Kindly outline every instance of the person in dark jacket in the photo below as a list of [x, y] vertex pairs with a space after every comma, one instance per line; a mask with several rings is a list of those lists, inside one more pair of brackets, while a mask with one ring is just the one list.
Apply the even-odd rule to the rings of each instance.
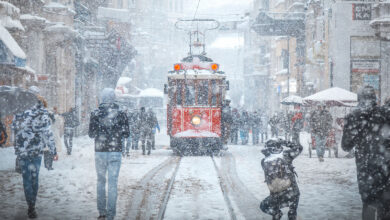
[[250, 123], [252, 131], [252, 144], [255, 145], [259, 144], [259, 134], [262, 127], [262, 124], [261, 117], [257, 111], [254, 111], [251, 115], [250, 119]]
[[341, 146], [344, 151], [348, 151], [355, 150], [356, 165], [359, 190], [363, 204], [362, 219], [377, 219], [379, 220], [390, 219], [390, 110], [385, 106], [381, 108], [376, 105], [376, 96], [374, 88], [370, 86], [365, 86], [358, 94], [358, 106], [354, 111], [346, 116], [345, 121]]
[[269, 122], [268, 122], [271, 128], [271, 137], [275, 137], [277, 138], [279, 134], [279, 127], [280, 119], [277, 113], [276, 113], [270, 118]]
[[152, 144], [153, 130], [157, 123], [157, 118], [152, 116], [154, 115], [150, 113], [145, 111], [145, 107], [141, 107], [140, 112], [139, 118], [140, 122], [140, 133], [142, 150], [144, 156], [146, 152], [146, 147], [147, 149], [147, 154], [150, 155], [151, 151]]
[[326, 141], [332, 126], [333, 119], [330, 113], [326, 108], [325, 104], [321, 103], [321, 104], [317, 106], [317, 110], [316, 110], [311, 113], [310, 120], [310, 124], [312, 135], [314, 136], [315, 142], [316, 151], [319, 161], [322, 162], [324, 161], [323, 157], [324, 157]]
[[64, 142], [67, 149], [67, 154], [70, 155], [71, 155], [72, 149], [72, 145], [74, 133], [74, 129], [78, 126], [79, 126], [79, 121], [75, 113], [75, 109], [74, 108], [70, 108], [69, 111], [62, 114], [60, 115], [64, 117]]
[[230, 136], [231, 134], [232, 116], [232, 113], [230, 105], [230, 100], [225, 100], [225, 102], [222, 107], [221, 122], [221, 134], [223, 142], [223, 144], [227, 145]]
[[52, 122], [48, 111], [44, 107], [42, 102], [39, 102], [38, 104], [22, 113], [18, 114], [13, 123], [13, 128], [17, 131], [16, 135], [15, 151], [22, 175], [24, 192], [28, 206], [28, 214], [29, 218], [36, 218], [37, 216], [35, 209], [36, 200], [39, 186], [38, 183], [39, 172], [41, 164], [43, 149], [47, 146], [51, 154], [55, 155], [54, 160], [57, 160], [57, 155], [54, 137], [50, 127]]
[[[260, 209], [265, 213], [273, 216], [273, 220], [280, 220], [283, 214], [280, 208], [289, 207], [288, 216], [288, 220], [296, 220], [297, 216], [297, 209], [299, 201], [300, 193], [296, 179], [296, 173], [292, 164], [294, 159], [302, 152], [303, 148], [300, 144], [280, 139], [271, 139], [266, 142], [265, 147], [262, 152], [266, 157], [262, 159], [261, 164], [265, 174], [265, 180], [270, 190], [270, 195], [261, 202]], [[288, 149], [283, 150], [283, 146]]]
[[233, 109], [232, 113], [232, 117], [231, 134], [231, 143], [237, 145], [238, 141], [238, 135], [240, 124], [240, 115], [237, 109]]
[[0, 116], [0, 147], [3, 147], [3, 144], [4, 146], [8, 137], [5, 126], [3, 124], [1, 120], [1, 113]]
[[240, 135], [243, 146], [244, 145], [248, 144], [249, 139], [250, 123], [250, 119], [249, 115], [247, 111], [243, 111], [240, 118]]
[[137, 110], [133, 110], [129, 115], [129, 124], [131, 143], [131, 149], [136, 150], [138, 150], [138, 146], [140, 137], [140, 133], [139, 124], [140, 126], [139, 114]]
[[151, 114], [152, 120], [156, 122], [156, 124], [153, 129], [152, 134], [151, 146], [152, 150], [155, 150], [155, 135], [157, 131], [160, 133], [160, 128], [156, 114], [155, 114], [151, 108], [148, 109], [149, 114]]
[[[95, 142], [95, 164], [97, 175], [97, 205], [99, 213], [99, 218], [104, 218], [108, 220], [114, 219], [116, 212], [117, 190], [117, 185], [121, 162], [122, 146], [123, 148], [122, 140], [130, 135], [128, 119], [126, 113], [120, 110], [118, 105], [115, 103], [115, 94], [114, 89], [108, 88], [104, 88], [100, 95], [100, 104], [98, 108], [91, 113], [89, 128], [89, 137], [94, 138]], [[106, 182], [108, 178], [108, 199], [106, 199]]]
[[298, 105], [293, 107], [295, 108], [295, 110], [293, 114], [294, 114], [292, 118], [291, 117], [292, 129], [292, 141], [296, 143], [300, 142], [299, 141], [299, 135], [303, 127], [303, 114], [300, 110], [300, 106]]

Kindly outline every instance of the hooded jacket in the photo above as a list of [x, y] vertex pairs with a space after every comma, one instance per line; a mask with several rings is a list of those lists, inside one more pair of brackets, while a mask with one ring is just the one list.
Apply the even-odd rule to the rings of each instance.
[[16, 135], [15, 154], [22, 158], [32, 157], [41, 155], [43, 150], [47, 146], [52, 155], [56, 155], [56, 150], [54, 136], [51, 130], [51, 123], [52, 123], [49, 112], [45, 109], [44, 109], [42, 104], [37, 104], [37, 105], [21, 114], [16, 115], [13, 124], [13, 128], [17, 131]]

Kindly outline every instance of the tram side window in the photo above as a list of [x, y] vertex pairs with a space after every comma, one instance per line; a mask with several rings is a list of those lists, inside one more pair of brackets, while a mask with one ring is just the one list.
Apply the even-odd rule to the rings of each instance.
[[217, 106], [217, 100], [219, 92], [219, 85], [218, 85], [216, 80], [212, 80], [211, 83], [211, 105], [213, 106]]
[[208, 81], [206, 80], [201, 80], [203, 81], [199, 81], [198, 86], [198, 99], [197, 104], [201, 106], [209, 105], [208, 104], [208, 92], [209, 94]]
[[185, 88], [185, 104], [189, 106], [194, 105], [195, 105], [195, 87], [193, 83], [188, 83]]
[[181, 81], [177, 81], [176, 90], [176, 103], [177, 105], [181, 105], [183, 104], [182, 100], [183, 102], [182, 97], [182, 89], [183, 83]]

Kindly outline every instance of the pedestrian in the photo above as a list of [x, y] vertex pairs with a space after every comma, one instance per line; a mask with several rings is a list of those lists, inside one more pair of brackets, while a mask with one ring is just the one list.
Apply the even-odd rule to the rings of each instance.
[[243, 111], [240, 118], [240, 135], [242, 143], [242, 145], [244, 145], [248, 144], [249, 136], [250, 126], [249, 115], [247, 111]]
[[268, 139], [268, 118], [266, 113], [264, 111], [261, 115], [261, 122], [262, 126], [260, 130], [261, 136], [261, 143], [263, 143], [265, 142], [263, 141]]
[[[99, 219], [113, 220], [116, 214], [117, 190], [118, 178], [121, 164], [122, 142], [123, 138], [127, 138], [129, 135], [129, 128], [128, 119], [126, 113], [120, 110], [118, 105], [115, 103], [115, 93], [113, 88], [104, 88], [100, 95], [100, 103], [98, 109], [97, 109], [91, 113], [89, 128], [89, 137], [94, 138], [95, 142], [95, 164], [97, 175], [97, 206], [99, 214]], [[108, 192], [106, 192], [106, 184], [108, 178]]]
[[279, 117], [277, 113], [273, 113], [275, 114], [270, 118], [269, 122], [268, 122], [271, 127], [271, 137], [275, 137], [277, 138], [279, 134], [278, 129], [279, 131]]
[[323, 157], [325, 152], [325, 147], [330, 130], [331, 131], [333, 119], [330, 113], [326, 108], [326, 107], [327, 106], [322, 103], [317, 106], [317, 110], [313, 111], [311, 114], [310, 118], [310, 122], [311, 132], [314, 137], [315, 141], [315, 144], [316, 152], [320, 162], [324, 161]]
[[155, 135], [157, 130], [160, 134], [160, 128], [157, 118], [156, 114], [155, 114], [151, 108], [149, 110], [152, 118], [153, 118], [152, 120], [156, 122], [156, 124], [153, 129], [152, 134], [152, 140], [151, 144], [152, 146], [152, 150], [155, 150]]
[[223, 104], [222, 108], [221, 121], [221, 134], [223, 142], [223, 144], [227, 145], [230, 135], [231, 131], [232, 119], [232, 113], [230, 105], [230, 100], [227, 99]]
[[[283, 214], [281, 209], [285, 207], [289, 207], [288, 216], [289, 220], [297, 220], [297, 210], [299, 201], [300, 193], [295, 177], [296, 173], [292, 164], [293, 160], [302, 152], [303, 147], [298, 143], [294, 143], [289, 141], [285, 141], [281, 139], [271, 139], [266, 142], [265, 147], [262, 152], [266, 157], [262, 159], [261, 163], [265, 176], [265, 181], [270, 191], [270, 195], [261, 202], [260, 209], [265, 213], [273, 216], [273, 220], [280, 220]], [[282, 150], [284, 146], [287, 150]]]
[[131, 142], [131, 149], [136, 150], [138, 150], [138, 148], [140, 137], [140, 123], [139, 114], [136, 109], [131, 112], [131, 116], [129, 119], [130, 132]]
[[[53, 166], [52, 168], [54, 157], [55, 155], [52, 154], [48, 146], [46, 145], [43, 150], [44, 166], [46, 168], [49, 170], [53, 170]], [[54, 141], [55, 139], [55, 144], [57, 144], [56, 135], [54, 129], [55, 120], [55, 116], [53, 112], [49, 112], [49, 117], [51, 121], [51, 129], [53, 133]], [[47, 102], [43, 102], [43, 106], [46, 108], [48, 107], [47, 104]], [[57, 145], [56, 146], [56, 152], [58, 152]]]
[[296, 143], [300, 142], [299, 141], [299, 135], [303, 127], [303, 115], [300, 109], [300, 107], [299, 105], [295, 105], [294, 107], [294, 111], [293, 116], [291, 119], [292, 135], [292, 141]]
[[376, 96], [374, 88], [370, 86], [366, 86], [358, 92], [358, 105], [356, 109], [345, 117], [345, 121], [341, 146], [344, 151], [348, 151], [355, 150], [355, 157], [359, 190], [363, 204], [362, 217], [363, 220], [373, 219], [384, 220], [390, 219], [390, 155], [390, 105], [386, 105], [382, 107], [378, 107], [376, 103]]
[[140, 112], [139, 118], [140, 122], [140, 136], [141, 140], [142, 154], [145, 155], [147, 149], [147, 154], [149, 155], [151, 154], [152, 136], [153, 130], [156, 124], [157, 124], [157, 120], [150, 111], [146, 112], [145, 107], [141, 107]]
[[237, 109], [233, 109], [232, 114], [232, 118], [231, 135], [231, 143], [237, 145], [238, 141], [238, 135], [240, 124], [240, 115]]
[[0, 116], [0, 147], [4, 147], [2, 146], [5, 145], [6, 142], [8, 137], [5, 126], [3, 124], [1, 120], [1, 113]]
[[58, 157], [56, 152], [54, 136], [51, 130], [51, 120], [48, 111], [43, 107], [43, 102], [39, 101], [39, 103], [15, 117], [17, 120], [13, 120], [13, 126], [17, 131], [16, 135], [15, 152], [17, 156], [22, 175], [24, 192], [29, 211], [27, 213], [29, 218], [37, 218], [37, 214], [35, 209], [36, 201], [39, 185], [38, 181], [40, 168], [42, 159], [42, 152], [46, 145], [47, 146], [51, 154], [55, 155], [53, 159], [57, 161]]
[[262, 123], [261, 118], [259, 114], [259, 112], [255, 111], [251, 114], [250, 121], [250, 123], [252, 131], [252, 144], [255, 145], [259, 144], [259, 136], [260, 130], [262, 126]]
[[74, 133], [74, 129], [78, 126], [79, 126], [79, 121], [77, 117], [75, 112], [75, 108], [70, 108], [69, 111], [62, 114], [61, 114], [64, 118], [64, 142], [67, 149], [67, 154], [70, 155], [71, 155], [72, 149], [72, 145]]
[[123, 145], [125, 141], [126, 142], [125, 146], [123, 148], [122, 156], [125, 157], [130, 157], [130, 149], [132, 145], [131, 131], [131, 127], [133, 122], [131, 119], [132, 119], [132, 112], [130, 110], [126, 110], [126, 113], [128, 120], [129, 131], [130, 133], [128, 137], [127, 136], [126, 141], [124, 137], [123, 143]]

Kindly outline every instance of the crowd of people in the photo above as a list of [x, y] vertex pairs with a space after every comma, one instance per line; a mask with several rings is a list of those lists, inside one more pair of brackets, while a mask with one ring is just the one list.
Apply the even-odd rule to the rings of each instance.
[[[306, 120], [299, 108], [283, 116], [281, 113], [274, 114], [269, 120], [265, 112], [259, 111], [248, 112], [235, 109], [231, 110], [228, 101], [223, 105], [221, 119], [222, 139], [226, 143], [238, 144], [238, 136], [243, 145], [248, 144], [250, 130], [252, 134], [252, 145], [259, 144], [261, 134], [261, 142], [265, 142], [262, 152], [266, 156], [261, 162], [270, 195], [261, 202], [260, 208], [263, 212], [272, 215], [273, 219], [280, 219], [283, 214], [280, 208], [289, 207], [288, 219], [292, 220], [296, 219], [300, 193], [296, 179], [296, 173], [292, 164], [293, 160], [302, 152], [302, 146], [299, 142], [299, 132], [306, 127], [306, 121], [315, 141], [318, 158], [322, 163], [326, 140], [332, 127], [333, 118], [326, 106], [322, 104], [310, 113]], [[343, 132], [341, 144], [342, 149], [348, 152], [354, 150], [356, 161], [358, 185], [363, 205], [362, 219], [378, 219], [383, 220], [390, 219], [390, 99], [382, 106], [378, 106], [375, 91], [372, 87], [365, 86], [358, 95], [358, 107], [344, 118], [345, 124], [341, 123]], [[95, 145], [95, 164], [97, 175], [97, 205], [99, 213], [99, 219], [114, 219], [116, 214], [117, 186], [122, 157], [128, 156], [130, 149], [138, 150], [138, 142], [141, 142], [142, 153], [150, 155], [155, 143], [154, 135], [159, 128], [156, 116], [152, 110], [141, 107], [139, 111], [124, 111], [116, 102], [114, 89], [106, 88], [100, 94], [99, 107], [91, 113], [88, 136], [94, 139]], [[15, 115], [12, 126], [15, 132], [15, 153], [17, 157], [17, 168], [22, 175], [24, 192], [28, 207], [28, 218], [37, 218], [35, 207], [38, 190], [38, 178], [43, 154], [47, 170], [52, 170], [52, 161], [58, 159], [57, 152], [61, 145], [58, 141], [60, 135], [56, 129], [52, 130], [52, 125], [59, 122], [58, 117], [63, 116], [65, 125], [64, 140], [68, 155], [71, 155], [74, 130], [79, 124], [73, 108], [63, 114], [59, 114], [55, 111], [49, 112], [45, 101], [40, 99], [38, 104], [20, 114]], [[0, 145], [4, 143], [7, 136], [4, 126], [0, 122]], [[286, 137], [282, 139], [280, 135], [280, 125], [285, 128], [284, 133]], [[271, 139], [268, 139], [268, 125], [271, 129]]]

